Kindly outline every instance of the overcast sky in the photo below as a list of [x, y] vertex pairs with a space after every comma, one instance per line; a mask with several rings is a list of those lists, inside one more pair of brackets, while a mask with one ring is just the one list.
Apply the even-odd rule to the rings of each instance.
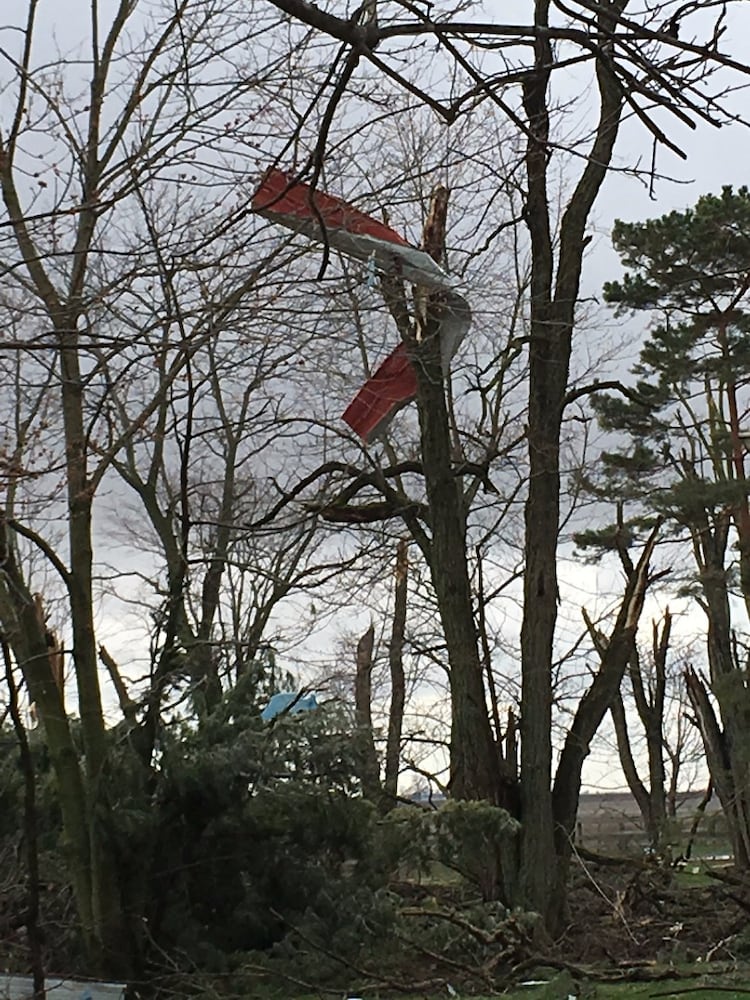
[[[583, 281], [583, 295], [598, 295], [603, 282], [617, 272], [618, 262], [609, 244], [608, 234], [614, 219], [637, 220], [661, 214], [674, 208], [682, 209], [694, 203], [701, 194], [718, 191], [724, 184], [741, 185], [747, 181], [750, 139], [747, 127], [738, 123], [716, 129], [700, 121], [695, 133], [676, 122], [670, 123], [662, 119], [672, 138], [685, 148], [688, 158], [685, 163], [669, 151], [660, 150], [657, 162], [657, 171], [675, 180], [657, 179], [653, 192], [637, 180], [613, 172], [607, 180], [594, 212], [593, 225], [598, 235], [589, 251]], [[39, 6], [40, 36], [35, 60], [54, 59], [58, 51], [74, 54], [88, 33], [88, 0], [41, 0]], [[578, 607], [585, 595], [594, 596], [604, 582], [599, 569], [563, 564], [561, 574], [571, 602]], [[722, 48], [740, 58], [750, 58], [750, 3], [739, 8], [733, 4]], [[645, 166], [650, 162], [651, 146], [640, 125], [630, 122], [622, 129], [616, 156], [618, 163], [631, 165], [637, 157]], [[103, 614], [102, 639], [111, 645], [113, 652], [131, 650], [129, 637], [123, 634], [123, 620]], [[1, 21], [24, 16], [26, 4], [19, 0], [5, 0]], [[747, 91], [740, 91], [732, 99], [731, 104], [740, 115], [748, 101]], [[102, 24], [107, 22], [107, 11], [116, 8], [115, 0], [100, 3]], [[646, 614], [657, 611], [660, 602], [655, 598]], [[7, 43], [8, 32], [0, 27], [0, 39]], [[605, 765], [597, 763], [598, 775], [604, 774]], [[503, 4], [504, 17], [509, 15]], [[516, 5], [528, 9], [528, 4]]]

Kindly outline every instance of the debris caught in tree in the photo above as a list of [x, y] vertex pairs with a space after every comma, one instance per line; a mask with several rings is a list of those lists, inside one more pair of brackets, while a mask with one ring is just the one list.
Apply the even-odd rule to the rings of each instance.
[[[454, 288], [454, 282], [431, 256], [429, 244], [423, 251], [413, 247], [393, 229], [361, 212], [341, 199], [317, 191], [288, 174], [274, 168], [267, 171], [252, 200], [252, 209], [262, 216], [303, 234], [347, 256], [366, 262], [370, 276], [375, 271], [387, 278], [409, 281], [419, 286], [442, 291], [443, 301], [440, 340], [444, 371], [448, 371], [452, 360], [471, 323], [471, 313], [468, 301]], [[381, 436], [396, 413], [415, 398], [417, 391], [416, 377], [405, 343], [400, 343], [362, 387], [343, 414], [344, 421], [367, 443]]]

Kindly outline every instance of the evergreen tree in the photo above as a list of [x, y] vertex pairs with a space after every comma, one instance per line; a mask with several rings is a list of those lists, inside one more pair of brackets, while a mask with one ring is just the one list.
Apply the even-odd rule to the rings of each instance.
[[[626, 398], [600, 393], [594, 404], [603, 429], [625, 436], [626, 443], [602, 454], [601, 475], [588, 484], [599, 495], [620, 495], [637, 513], [621, 528], [631, 535], [654, 515], [666, 516], [677, 538], [688, 538], [697, 570], [691, 588], [707, 617], [708, 682], [690, 669], [687, 674], [688, 692], [701, 730], [711, 775], [728, 819], [737, 865], [750, 867], [750, 740], [747, 735], [750, 701], [744, 660], [750, 599], [750, 507], [748, 503], [747, 451], [750, 405], [750, 190], [725, 187], [719, 195], [705, 195], [693, 208], [640, 223], [616, 222], [612, 240], [627, 270], [622, 280], [605, 284], [604, 297], [621, 312], [647, 312], [653, 317], [649, 335], [633, 371], [637, 382]], [[581, 545], [615, 546], [615, 531], [580, 535]], [[742, 615], [732, 595], [742, 597], [746, 614]], [[709, 689], [720, 711], [717, 718]]]

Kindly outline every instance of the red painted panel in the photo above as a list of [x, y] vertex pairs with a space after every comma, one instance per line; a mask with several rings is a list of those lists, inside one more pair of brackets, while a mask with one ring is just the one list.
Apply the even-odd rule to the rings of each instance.
[[352, 234], [365, 235], [391, 243], [408, 246], [408, 242], [392, 229], [361, 212], [341, 199], [310, 188], [306, 183], [295, 182], [293, 175], [271, 167], [265, 174], [260, 186], [252, 197], [252, 209], [272, 219], [276, 216], [289, 216], [308, 222], [318, 222], [313, 204], [317, 209], [326, 227], [343, 229]]
[[416, 376], [403, 344], [401, 344], [387, 357], [374, 374], [363, 386], [343, 414], [343, 420], [361, 437], [367, 442], [381, 432], [399, 409], [415, 398], [417, 390]]

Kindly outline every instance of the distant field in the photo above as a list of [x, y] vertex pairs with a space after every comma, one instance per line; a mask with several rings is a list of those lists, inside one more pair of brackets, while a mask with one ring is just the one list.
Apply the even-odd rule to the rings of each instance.
[[[579, 805], [576, 842], [597, 853], [624, 855], [640, 855], [648, 844], [634, 798], [626, 792], [608, 793], [582, 793]], [[708, 805], [693, 846], [693, 857], [722, 856], [728, 852], [725, 821], [715, 796]], [[681, 850], [686, 844], [689, 830], [702, 797], [702, 792], [680, 794], [671, 838], [676, 850]]]
[[[588, 792], [580, 795], [576, 835], [576, 843], [596, 853], [618, 856], [641, 856], [648, 843], [635, 800], [629, 792]], [[691, 854], [692, 858], [727, 858], [729, 850], [725, 819], [715, 795], [708, 804], [701, 819]], [[680, 793], [677, 798], [677, 813], [670, 833], [675, 855], [684, 850], [697, 809], [703, 797], [703, 791]], [[414, 795], [413, 800], [437, 807], [445, 801], [443, 796]]]

